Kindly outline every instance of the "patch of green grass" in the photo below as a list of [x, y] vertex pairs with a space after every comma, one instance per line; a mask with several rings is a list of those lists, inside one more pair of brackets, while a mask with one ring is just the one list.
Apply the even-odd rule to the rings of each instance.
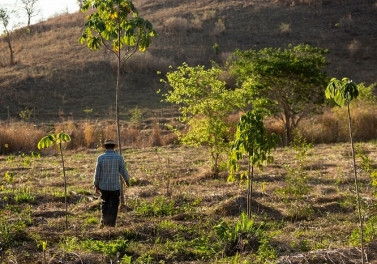
[[95, 225], [99, 224], [99, 221], [98, 217], [90, 217], [86, 219], [85, 222], [86, 224], [91, 225]]
[[1, 215], [0, 216], [0, 245], [3, 250], [16, 246], [23, 241], [28, 239], [28, 236], [26, 232], [26, 227], [32, 223], [30, 212], [30, 207], [28, 207], [18, 213], [18, 207], [14, 206], [12, 211], [17, 215], [14, 220], [10, 221]]
[[154, 199], [151, 203], [146, 200], [137, 200], [134, 205], [134, 209], [136, 213], [140, 216], [169, 216], [173, 215], [177, 212], [177, 208], [175, 206], [175, 201], [172, 199], [170, 199], [160, 196], [155, 198]]
[[229, 224], [223, 220], [217, 225], [214, 228], [223, 246], [223, 251], [226, 256], [232, 256], [245, 251], [251, 252], [256, 255], [256, 260], [263, 262], [276, 259], [278, 255], [276, 250], [270, 243], [270, 234], [266, 228], [267, 226], [263, 223], [258, 223], [252, 219], [248, 219], [246, 214], [242, 213], [238, 221], [234, 224]]
[[94, 252], [106, 255], [107, 256], [112, 257], [116, 256], [122, 258], [125, 254], [128, 247], [129, 243], [125, 238], [120, 237], [114, 240], [102, 241], [104, 240], [86, 239], [80, 239], [76, 237], [66, 237], [60, 244], [63, 249], [69, 252], [79, 250], [90, 252]]
[[22, 187], [20, 187], [14, 191], [14, 199], [16, 203], [29, 203], [34, 202], [35, 198], [35, 195], [31, 193], [31, 191], [30, 187], [20, 186]]

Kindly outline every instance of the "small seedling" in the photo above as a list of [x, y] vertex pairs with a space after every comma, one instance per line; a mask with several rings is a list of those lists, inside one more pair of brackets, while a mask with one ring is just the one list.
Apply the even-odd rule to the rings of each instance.
[[356, 84], [346, 77], [341, 80], [335, 79], [337, 78], [332, 78], [327, 86], [325, 94], [327, 99], [333, 99], [338, 106], [347, 106], [348, 119], [349, 129], [349, 133], [351, 144], [353, 167], [357, 200], [357, 205], [359, 218], [360, 228], [361, 255], [362, 264], [366, 263], [365, 262], [364, 242], [363, 233], [363, 218], [361, 212], [361, 202], [359, 190], [359, 186], [357, 174], [356, 159], [352, 129], [352, 124], [350, 110], [350, 102], [358, 97], [359, 93], [358, 89]]
[[52, 134], [52, 133], [40, 139], [40, 140], [37, 145], [38, 149], [42, 149], [50, 147], [54, 145], [57, 145], [59, 149], [61, 157], [63, 174], [64, 176], [64, 184], [65, 210], [66, 220], [65, 222], [66, 226], [66, 230], [68, 227], [68, 220], [67, 199], [67, 183], [65, 169], [64, 163], [64, 159], [62, 145], [64, 143], [71, 141], [71, 139], [69, 135], [62, 132], [61, 132], [57, 134]]
[[248, 184], [247, 203], [247, 213], [249, 220], [251, 217], [252, 191], [252, 185], [254, 174], [254, 167], [256, 166], [261, 169], [263, 165], [268, 162], [272, 162], [273, 158], [270, 154], [271, 150], [276, 147], [277, 137], [273, 134], [269, 135], [266, 130], [263, 123], [263, 113], [256, 111], [251, 111], [242, 116], [238, 125], [234, 142], [231, 151], [232, 151], [230, 161], [230, 176], [228, 180], [232, 180], [235, 171], [239, 169], [238, 161], [243, 158], [243, 154], [246, 153], [248, 157], [248, 161], [247, 180]]

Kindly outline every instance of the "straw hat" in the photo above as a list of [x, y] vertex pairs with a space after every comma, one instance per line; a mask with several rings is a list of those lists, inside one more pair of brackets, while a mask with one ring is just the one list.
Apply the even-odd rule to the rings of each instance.
[[112, 145], [117, 146], [117, 144], [114, 140], [110, 139], [106, 139], [103, 145], [105, 146], [108, 145]]

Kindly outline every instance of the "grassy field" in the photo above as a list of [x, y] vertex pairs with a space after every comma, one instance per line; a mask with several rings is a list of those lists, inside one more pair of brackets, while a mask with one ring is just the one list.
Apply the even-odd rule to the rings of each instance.
[[[124, 153], [133, 186], [125, 190], [125, 205], [120, 209], [116, 228], [99, 229], [99, 199], [93, 192], [92, 180], [96, 158], [102, 151], [98, 150], [65, 151], [68, 182], [68, 215], [69, 227], [65, 230], [64, 192], [63, 179], [59, 157], [52, 151], [41, 156], [28, 154], [1, 156], [0, 161], [0, 214], [0, 263], [131, 263], [206, 263], [354, 263], [361, 258], [357, 246], [358, 237], [357, 230], [358, 224], [349, 144], [318, 145], [313, 146], [303, 143], [296, 148], [279, 148], [273, 152], [274, 163], [266, 166], [263, 171], [257, 171], [254, 181], [253, 219], [249, 222], [240, 217], [246, 206], [246, 186], [239, 182], [228, 183], [225, 169], [217, 179], [210, 176], [207, 150], [202, 148], [195, 149], [177, 146], [137, 149], [127, 148]], [[357, 147], [360, 182], [363, 212], [366, 223], [369, 261], [377, 261], [375, 248], [377, 212], [375, 192], [370, 175], [376, 168], [377, 145], [373, 143], [359, 143]]]

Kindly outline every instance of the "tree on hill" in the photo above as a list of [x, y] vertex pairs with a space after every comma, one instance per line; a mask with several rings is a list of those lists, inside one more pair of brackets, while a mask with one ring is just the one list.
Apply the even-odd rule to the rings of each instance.
[[251, 91], [256, 98], [265, 98], [276, 102], [276, 104], [271, 104], [267, 107], [284, 123], [284, 144], [289, 145], [293, 138], [293, 130], [296, 128], [300, 121], [324, 101], [324, 89], [327, 79], [326, 74], [323, 70], [325, 63], [324, 53], [328, 51], [302, 44], [295, 46], [289, 45], [286, 49], [274, 48], [266, 48], [259, 50], [248, 50], [244, 51], [238, 50], [234, 53], [230, 63], [231, 72], [236, 76], [239, 83], [243, 88]]
[[38, 10], [36, 8], [36, 3], [40, 0], [21, 0], [23, 7], [26, 12], [28, 21], [27, 22], [27, 26], [30, 26], [31, 18], [37, 15], [38, 14]]
[[4, 29], [5, 41], [7, 42], [10, 53], [10, 65], [14, 65], [15, 64], [14, 59], [14, 52], [12, 46], [11, 33], [8, 28], [10, 19], [9, 13], [10, 13], [9, 11], [3, 8], [0, 8], [0, 22], [1, 24]]
[[[140, 17], [137, 10], [131, 1], [123, 0], [86, 0], [82, 7], [82, 11], [86, 12], [91, 6], [96, 10], [87, 16], [84, 29], [82, 35], [79, 40], [82, 44], [86, 43], [87, 47], [92, 50], [98, 50], [102, 45], [116, 56], [117, 60], [117, 74], [115, 94], [115, 98], [116, 120], [119, 154], [122, 154], [119, 118], [119, 108], [118, 104], [119, 94], [120, 71], [121, 65], [127, 61], [136, 51], [144, 51], [150, 46], [151, 40], [156, 34], [151, 23], [147, 20]], [[123, 189], [121, 191], [121, 203], [124, 203]]]

